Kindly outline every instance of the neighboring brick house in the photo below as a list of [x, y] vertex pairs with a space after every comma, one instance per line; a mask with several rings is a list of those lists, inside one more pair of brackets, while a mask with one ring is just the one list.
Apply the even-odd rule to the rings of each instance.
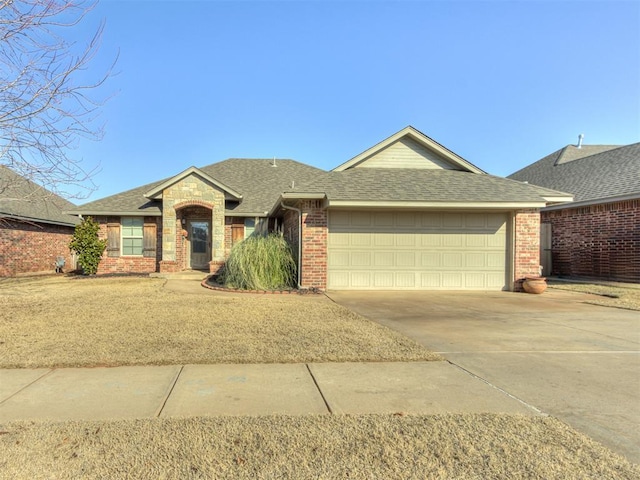
[[62, 212], [76, 207], [75, 205], [19, 175], [7, 167], [0, 165], [0, 276], [14, 276], [20, 274], [47, 272], [54, 272], [56, 259], [60, 256], [65, 257], [65, 270], [73, 269], [73, 259], [68, 246], [76, 226], [80, 219]]
[[640, 142], [626, 146], [596, 145], [569, 145], [514, 173], [509, 178], [571, 193], [575, 200], [568, 204], [549, 206], [541, 210], [543, 227], [550, 228], [551, 274], [574, 277], [591, 277], [608, 280], [640, 283]]
[[109, 242], [98, 272], [173, 272], [194, 269], [216, 272], [225, 261], [233, 245], [256, 232], [281, 231], [290, 242], [298, 261], [300, 286], [327, 289], [518, 289], [522, 277], [538, 273], [539, 209], [553, 202], [571, 199], [558, 192], [489, 175], [412, 127], [407, 127], [330, 172], [291, 160], [271, 159], [230, 159], [200, 168], [192, 167], [172, 177], [77, 207], [71, 213], [93, 216], [101, 225], [101, 235]]

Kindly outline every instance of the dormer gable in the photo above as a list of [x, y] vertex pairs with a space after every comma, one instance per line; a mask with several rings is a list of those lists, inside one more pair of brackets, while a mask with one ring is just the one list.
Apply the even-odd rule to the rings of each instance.
[[354, 168], [389, 168], [412, 169], [439, 169], [465, 171], [483, 174], [485, 172], [435, 141], [413, 127], [408, 126], [334, 169], [333, 171], [342, 171]]
[[151, 190], [143, 195], [144, 197], [155, 200], [161, 199], [164, 190], [189, 177], [194, 176], [224, 192], [226, 200], [236, 200], [240, 201], [243, 197], [240, 193], [218, 181], [198, 168], [192, 166], [180, 173], [156, 186]]

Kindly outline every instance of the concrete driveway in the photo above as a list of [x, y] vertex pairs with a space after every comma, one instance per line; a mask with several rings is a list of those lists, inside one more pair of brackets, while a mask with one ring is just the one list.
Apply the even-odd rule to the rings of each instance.
[[339, 304], [408, 336], [432, 350], [440, 353], [451, 362], [526, 403], [562, 420], [636, 463], [640, 463], [640, 312], [585, 304], [593, 296], [549, 289], [543, 295], [503, 292], [374, 292], [338, 291], [329, 293], [329, 297]]

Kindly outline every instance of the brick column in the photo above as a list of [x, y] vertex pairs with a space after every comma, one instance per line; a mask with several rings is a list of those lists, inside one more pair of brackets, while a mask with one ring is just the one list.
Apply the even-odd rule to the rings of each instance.
[[516, 212], [514, 223], [514, 291], [522, 291], [522, 281], [526, 276], [533, 275], [539, 275], [540, 257], [539, 258], [540, 240], [540, 212], [535, 209], [529, 209]]
[[301, 287], [306, 288], [317, 288], [322, 290], [326, 289], [327, 281], [327, 238], [328, 234], [327, 213], [326, 209], [323, 209], [320, 201], [303, 201], [300, 207], [302, 211], [302, 233], [301, 246], [302, 250], [301, 269]]

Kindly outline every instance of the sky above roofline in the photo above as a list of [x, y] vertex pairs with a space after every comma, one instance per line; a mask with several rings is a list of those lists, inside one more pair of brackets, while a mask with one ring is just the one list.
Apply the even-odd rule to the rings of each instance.
[[104, 69], [119, 51], [116, 73], [104, 87], [105, 95], [114, 94], [102, 110], [106, 136], [99, 142], [83, 141], [71, 155], [84, 161], [86, 166], [101, 165], [93, 180], [99, 187], [84, 203], [174, 175], [192, 166], [200, 167], [232, 157], [259, 158], [291, 158], [329, 171], [403, 128], [411, 125], [486, 172], [503, 177], [577, 140], [579, 133], [585, 133], [584, 144], [631, 144], [640, 139], [640, 2], [465, 1], [237, 1], [143, 1], [103, 0], [74, 34], [82, 42], [103, 19], [106, 25], [101, 51], [91, 68]]

